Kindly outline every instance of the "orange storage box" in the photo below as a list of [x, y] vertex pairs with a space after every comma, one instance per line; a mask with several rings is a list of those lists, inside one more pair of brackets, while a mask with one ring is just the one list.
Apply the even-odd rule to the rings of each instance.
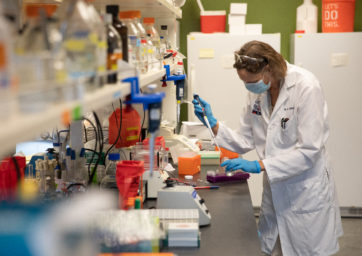
[[193, 152], [186, 152], [188, 153], [184, 153], [179, 157], [178, 158], [178, 171], [179, 175], [193, 175], [201, 171], [201, 155], [198, 154]]

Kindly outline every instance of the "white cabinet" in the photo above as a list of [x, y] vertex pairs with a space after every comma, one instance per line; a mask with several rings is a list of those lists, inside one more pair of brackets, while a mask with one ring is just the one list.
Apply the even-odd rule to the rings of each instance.
[[304, 67], [314, 73], [319, 80], [323, 88], [329, 109], [330, 135], [327, 145], [327, 149], [331, 158], [334, 169], [336, 183], [338, 196], [341, 207], [349, 207], [351, 206], [362, 207], [362, 167], [361, 163], [362, 149], [362, 102], [361, 98], [362, 94], [362, 32], [355, 32], [353, 33], [329, 33], [307, 34], [295, 34], [291, 36], [291, 61], [297, 65]]

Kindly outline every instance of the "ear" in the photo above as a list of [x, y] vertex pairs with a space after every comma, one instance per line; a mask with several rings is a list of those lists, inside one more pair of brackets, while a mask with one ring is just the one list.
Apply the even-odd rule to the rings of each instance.
[[270, 67], [270, 64], [268, 64], [265, 66], [265, 70], [270, 73], [272, 73], [272, 71]]

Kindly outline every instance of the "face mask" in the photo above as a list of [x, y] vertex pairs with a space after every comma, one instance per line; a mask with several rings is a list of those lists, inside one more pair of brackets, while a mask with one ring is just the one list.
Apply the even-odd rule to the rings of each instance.
[[245, 83], [246, 88], [251, 92], [255, 93], [256, 94], [260, 94], [264, 92], [270, 88], [271, 84], [271, 82], [270, 82], [267, 84], [264, 83], [263, 79], [262, 79], [257, 82], [253, 83]]

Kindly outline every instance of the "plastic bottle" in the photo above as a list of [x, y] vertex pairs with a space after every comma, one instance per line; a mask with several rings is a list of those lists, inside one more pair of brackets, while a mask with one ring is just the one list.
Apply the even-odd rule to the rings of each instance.
[[107, 70], [113, 72], [115, 73], [113, 73], [108, 75], [107, 78], [107, 82], [111, 84], [117, 83], [117, 79], [118, 61], [120, 59], [122, 59], [122, 46], [121, 39], [118, 32], [116, 30], [113, 26], [112, 23], [112, 16], [113, 15], [109, 14], [104, 15], [104, 16], [106, 24], [107, 36]]
[[176, 68], [176, 75], [183, 75], [184, 73], [183, 63], [182, 60], [178, 60]]
[[2, 17], [2, 8], [0, 4], [0, 118], [3, 120], [11, 115], [13, 110], [11, 105], [13, 98], [11, 91], [11, 64], [10, 60], [11, 44], [10, 45], [11, 39], [11, 34], [5, 21]]
[[107, 189], [118, 190], [116, 179], [117, 161], [121, 160], [120, 159], [120, 154], [118, 153], [110, 153], [108, 157], [109, 161], [106, 167], [106, 176], [102, 179], [101, 186], [102, 189]]
[[161, 29], [160, 34], [161, 46], [162, 44], [165, 48], [165, 51], [171, 49], [171, 46], [168, 35], [168, 26], [166, 25], [161, 25]]
[[93, 39], [97, 37], [95, 29], [93, 26], [93, 22], [88, 11], [88, 6], [86, 2], [82, 0], [75, 0], [73, 1], [64, 1], [60, 8], [61, 25], [61, 29], [64, 39], [64, 44], [63, 46], [66, 52], [65, 66], [70, 77], [73, 79], [77, 94], [75, 98], [81, 98], [83, 95], [84, 89], [91, 90], [95, 88], [96, 84], [94, 78], [96, 74], [97, 66], [97, 46]]
[[140, 70], [140, 61], [141, 57], [140, 53], [141, 49], [141, 40], [139, 31], [136, 26], [133, 20], [133, 15], [134, 17], [133, 11], [124, 11], [126, 12], [121, 12], [119, 13], [119, 17], [121, 21], [128, 29], [128, 52], [129, 64], [134, 66], [135, 67], [139, 70]]
[[150, 55], [149, 51], [148, 51], [150, 47], [152, 50], [152, 43], [148, 36], [147, 35], [146, 31], [142, 23], [141, 22], [141, 13], [139, 10], [135, 10], [134, 12], [133, 10], [133, 19], [136, 26], [139, 32], [140, 36], [141, 43], [140, 48], [140, 73], [144, 73], [148, 72], [150, 61], [149, 55]]
[[160, 37], [157, 31], [154, 26], [155, 20], [153, 17], [147, 17], [142, 20], [145, 25], [146, 32], [152, 43], [153, 49], [152, 47], [151, 56], [151, 60], [152, 66], [151, 64], [151, 69], [155, 69], [157, 70], [162, 68], [162, 59], [163, 59], [160, 51], [161, 45]]
[[112, 15], [112, 24], [119, 34], [121, 38], [122, 46], [122, 59], [126, 62], [128, 62], [128, 29], [118, 18], [119, 10], [119, 6], [117, 5], [107, 5], [106, 7], [106, 11], [107, 13]]
[[87, 0], [88, 2], [88, 10], [91, 22], [94, 27], [94, 29], [96, 37], [90, 38], [96, 46], [97, 70], [97, 76], [98, 86], [102, 86], [105, 82], [104, 75], [102, 75], [106, 72], [107, 58], [107, 42], [106, 31], [104, 23], [101, 18], [94, 6], [91, 3], [95, 1], [93, 0]]
[[25, 31], [18, 39], [15, 44], [15, 53], [16, 71], [18, 75], [19, 83], [19, 94], [18, 94], [20, 110], [23, 112], [38, 112], [43, 110], [48, 106], [49, 102], [54, 101], [56, 97], [54, 85], [53, 81], [55, 80], [54, 61], [52, 54], [52, 46], [56, 43], [51, 41], [47, 17], [51, 16], [56, 9], [51, 5], [34, 5], [26, 5], [26, 13], [28, 21], [28, 25]]
[[304, 31], [304, 33], [317, 33], [318, 21], [318, 10], [317, 6], [313, 4], [312, 0], [304, 0], [303, 4], [298, 7], [297, 10], [297, 23], [296, 30], [299, 31]]

